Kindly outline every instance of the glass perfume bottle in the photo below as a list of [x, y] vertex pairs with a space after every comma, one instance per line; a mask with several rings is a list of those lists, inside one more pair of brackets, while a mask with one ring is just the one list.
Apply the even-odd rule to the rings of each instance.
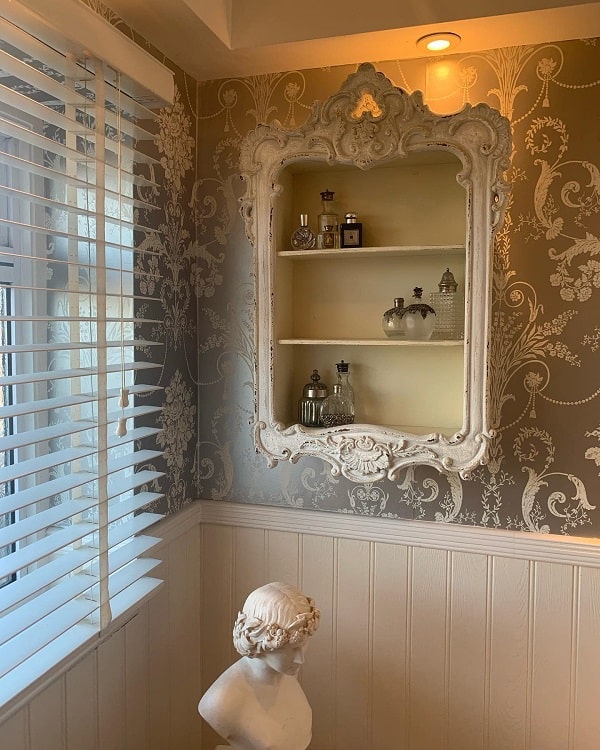
[[348, 212], [345, 216], [345, 222], [340, 225], [340, 248], [358, 248], [362, 247], [362, 223], [357, 220], [357, 214], [353, 212]]
[[323, 427], [334, 427], [354, 423], [354, 415], [351, 403], [342, 393], [342, 386], [337, 382], [333, 387], [333, 393], [323, 400], [320, 409], [320, 419]]
[[320, 193], [322, 210], [318, 217], [318, 247], [321, 249], [333, 249], [339, 247], [339, 217], [335, 208], [333, 191], [326, 190]]
[[407, 339], [418, 340], [428, 340], [432, 335], [435, 323], [436, 315], [435, 310], [429, 305], [421, 301], [423, 289], [419, 287], [415, 287], [413, 291], [413, 297], [416, 301], [405, 308], [402, 316], [404, 324], [404, 330]]
[[404, 308], [404, 300], [402, 297], [394, 298], [394, 307], [389, 309], [383, 314], [382, 321], [382, 327], [385, 334], [390, 337], [404, 336], [404, 324], [403, 320]]
[[316, 244], [316, 237], [308, 225], [308, 214], [300, 214], [300, 225], [293, 233], [291, 237], [291, 244], [294, 250], [298, 250], [313, 249]]
[[320, 377], [318, 370], [314, 369], [311, 378], [311, 382], [306, 384], [303, 389], [303, 394], [298, 403], [298, 420], [300, 424], [310, 427], [318, 427], [320, 424], [320, 408], [323, 401], [328, 395], [328, 389], [326, 384], [320, 382]]
[[447, 267], [438, 285], [440, 291], [431, 293], [430, 298], [431, 303], [436, 311], [436, 320], [433, 335], [440, 339], [460, 339], [464, 337], [464, 295], [456, 293], [458, 286], [452, 272]]
[[355, 410], [355, 395], [354, 390], [349, 378], [349, 363], [342, 360], [336, 364], [338, 384], [340, 385], [342, 394], [348, 401], [350, 405], [352, 415], [354, 418]]

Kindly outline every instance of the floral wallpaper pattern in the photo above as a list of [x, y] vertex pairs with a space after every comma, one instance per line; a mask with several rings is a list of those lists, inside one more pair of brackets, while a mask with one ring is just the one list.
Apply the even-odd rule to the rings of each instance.
[[162, 190], [144, 198], [159, 206], [161, 218], [141, 240], [138, 264], [156, 280], [140, 292], [157, 298], [154, 337], [165, 342], [160, 379], [163, 409], [159, 418], [166, 475], [163, 484], [166, 511], [173, 512], [195, 498], [288, 506], [346, 513], [592, 537], [600, 535], [599, 483], [600, 463], [600, 384], [597, 378], [600, 343], [600, 152], [597, 131], [600, 106], [600, 39], [508, 48], [425, 60], [373, 62], [392, 82], [410, 92], [421, 89], [430, 108], [444, 114], [483, 100], [510, 119], [513, 131], [512, 165], [507, 176], [513, 187], [504, 224], [495, 247], [492, 310], [490, 412], [496, 432], [488, 462], [465, 480], [421, 466], [408, 468], [398, 481], [357, 485], [331, 475], [328, 466], [313, 458], [269, 468], [252, 443], [254, 348], [253, 250], [246, 239], [237, 206], [244, 187], [239, 178], [237, 156], [240, 139], [260, 122], [278, 121], [293, 128], [306, 120], [313, 101], [332, 95], [356, 66], [351, 65], [198, 83], [176, 70], [177, 97], [173, 106], [161, 111], [155, 146]]

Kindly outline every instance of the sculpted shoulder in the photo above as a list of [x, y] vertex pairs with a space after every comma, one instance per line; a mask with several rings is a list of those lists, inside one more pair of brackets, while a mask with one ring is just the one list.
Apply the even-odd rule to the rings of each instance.
[[237, 661], [221, 675], [211, 686], [202, 697], [198, 705], [198, 710], [200, 714], [215, 730], [219, 734], [225, 738], [230, 734], [235, 721], [235, 716], [241, 716], [249, 703], [255, 700], [254, 696]]

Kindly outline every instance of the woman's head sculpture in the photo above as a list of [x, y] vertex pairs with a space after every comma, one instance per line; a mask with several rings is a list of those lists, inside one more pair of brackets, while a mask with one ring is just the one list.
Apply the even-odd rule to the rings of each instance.
[[254, 657], [283, 648], [288, 644], [294, 646], [303, 644], [319, 627], [320, 613], [313, 600], [291, 585], [280, 582], [272, 582], [257, 589], [249, 595], [237, 617], [233, 631], [233, 643], [238, 653], [242, 656]]

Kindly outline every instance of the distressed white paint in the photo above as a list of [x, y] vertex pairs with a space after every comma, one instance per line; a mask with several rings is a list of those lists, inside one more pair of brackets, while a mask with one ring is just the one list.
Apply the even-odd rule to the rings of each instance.
[[[329, 99], [315, 103], [306, 124], [294, 131], [277, 124], [261, 124], [246, 136], [240, 145], [240, 170], [248, 188], [241, 202], [247, 235], [255, 247], [257, 319], [256, 332], [257, 364], [254, 441], [270, 465], [309, 454], [329, 462], [332, 473], [356, 482], [373, 482], [386, 476], [393, 480], [406, 465], [425, 464], [464, 475], [485, 460], [491, 434], [487, 406], [487, 351], [491, 289], [493, 238], [503, 216], [508, 188], [501, 176], [509, 164], [511, 138], [509, 121], [487, 105], [465, 106], [460, 112], [441, 118], [423, 104], [421, 91], [410, 95], [395, 86], [369, 63], [363, 63]], [[428, 289], [435, 289], [457, 237], [431, 239], [427, 234], [432, 226], [453, 223], [433, 218], [447, 196], [448, 175], [438, 174], [422, 182], [413, 169], [411, 181], [396, 175], [425, 158], [431, 167], [433, 154], [441, 162], [456, 159], [450, 192], [462, 185], [464, 210], [450, 212], [467, 219], [458, 243], [465, 244], [464, 276], [465, 312], [463, 358], [442, 359], [452, 352], [440, 342], [385, 338], [378, 324], [386, 307], [377, 309], [385, 284], [407, 275], [406, 255], [420, 263], [436, 249], [438, 265]], [[371, 247], [358, 250], [288, 252], [291, 233], [316, 191], [316, 185], [305, 191], [298, 182], [311, 170], [317, 174], [322, 189], [331, 189], [330, 180], [338, 180], [349, 210], [364, 208], [374, 220], [369, 228]], [[297, 423], [296, 405], [302, 382], [312, 370], [341, 355], [368, 374], [363, 404], [357, 403], [357, 425], [307, 428]], [[405, 390], [414, 395], [415, 382], [428, 382], [404, 410], [394, 395]], [[368, 211], [368, 193], [380, 193], [377, 205], [383, 215]], [[409, 370], [413, 381], [404, 389], [396, 380]], [[396, 294], [394, 285], [384, 292], [390, 308]], [[357, 191], [351, 185], [373, 179], [374, 169], [378, 179]], [[407, 227], [419, 227], [418, 236], [407, 239]], [[442, 383], [436, 373], [456, 373]], [[403, 204], [411, 193], [417, 196], [407, 209]]]
[[235, 657], [230, 643], [233, 618], [247, 592], [269, 579], [287, 577], [316, 599], [322, 611], [322, 625], [311, 641], [301, 680], [313, 707], [313, 750], [597, 750], [600, 720], [596, 705], [600, 681], [600, 542], [543, 536], [224, 503], [200, 502], [164, 523], [161, 574], [166, 582], [160, 593], [110, 637], [13, 710], [0, 725], [0, 747], [15, 750], [213, 750], [219, 739], [199, 720], [195, 707], [203, 690]]

